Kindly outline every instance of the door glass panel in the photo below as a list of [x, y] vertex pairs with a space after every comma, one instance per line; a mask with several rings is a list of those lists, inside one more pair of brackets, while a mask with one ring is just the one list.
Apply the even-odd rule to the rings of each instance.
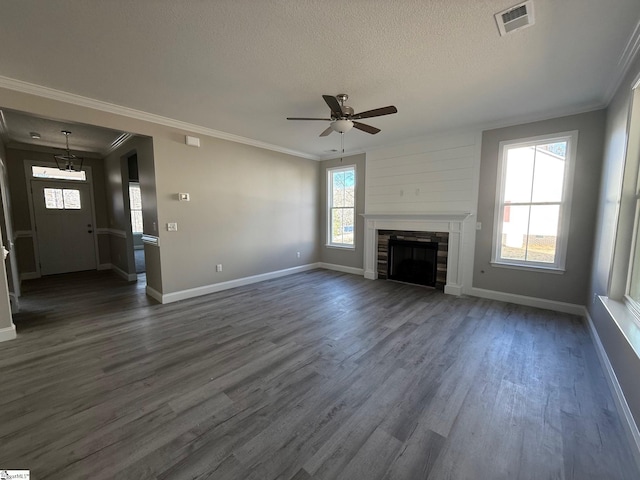
[[48, 209], [64, 209], [64, 204], [62, 192], [62, 189], [52, 188], [44, 188], [44, 193], [45, 207]]
[[70, 209], [77, 210], [81, 209], [80, 191], [76, 189], [45, 188], [44, 189], [45, 209]]
[[64, 209], [81, 209], [80, 191], [75, 189], [63, 189], [64, 205]]

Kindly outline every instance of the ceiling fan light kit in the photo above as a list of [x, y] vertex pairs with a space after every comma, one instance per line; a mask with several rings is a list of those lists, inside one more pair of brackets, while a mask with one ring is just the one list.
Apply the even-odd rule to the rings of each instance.
[[380, 132], [378, 128], [356, 121], [365, 118], [377, 117], [397, 113], [397, 108], [394, 106], [389, 106], [366, 111], [355, 114], [353, 108], [345, 104], [348, 98], [348, 94], [338, 94], [337, 96], [323, 95], [323, 98], [331, 110], [330, 118], [287, 117], [287, 120], [300, 120], [327, 121], [331, 122], [329, 127], [322, 132], [319, 136], [326, 136], [334, 131], [343, 134], [354, 128], [370, 134], [376, 134]]

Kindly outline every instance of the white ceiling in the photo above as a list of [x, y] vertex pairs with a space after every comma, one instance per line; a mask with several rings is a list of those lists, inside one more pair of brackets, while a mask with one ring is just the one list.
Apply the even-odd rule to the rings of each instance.
[[481, 125], [516, 122], [603, 106], [622, 68], [621, 57], [640, 16], [639, 0], [534, 0], [536, 25], [500, 38], [493, 15], [517, 3], [513, 0], [246, 0], [186, 1], [166, 0], [54, 1], [22, 0], [3, 3], [0, 18], [0, 75], [124, 106], [313, 155], [326, 156], [340, 145], [339, 134], [318, 138], [326, 123], [286, 121], [287, 116], [324, 117], [329, 113], [321, 94], [348, 93], [355, 112], [394, 104], [400, 113], [366, 121], [383, 131], [374, 136], [355, 130], [345, 135], [345, 150], [356, 151], [435, 133]]

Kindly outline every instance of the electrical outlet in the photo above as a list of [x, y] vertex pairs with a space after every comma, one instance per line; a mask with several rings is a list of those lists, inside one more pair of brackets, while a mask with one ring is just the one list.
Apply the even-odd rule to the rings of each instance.
[[223, 265], [221, 264], [217, 264], [216, 267], [216, 272], [222, 272], [223, 270]]
[[301, 253], [298, 251], [296, 254], [298, 259], [299, 258], [301, 257]]

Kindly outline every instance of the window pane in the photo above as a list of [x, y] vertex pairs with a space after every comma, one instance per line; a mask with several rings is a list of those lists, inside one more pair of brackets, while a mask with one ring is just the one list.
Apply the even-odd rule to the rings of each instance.
[[337, 244], [353, 244], [354, 232], [354, 208], [336, 208], [331, 210], [331, 238], [330, 243]]
[[526, 147], [508, 148], [506, 160], [506, 169], [505, 190], [504, 203], [522, 203], [531, 201], [531, 195], [533, 179], [534, 155], [536, 150], [531, 146]]
[[[632, 267], [629, 291], [629, 296], [635, 301], [640, 303], [640, 234], [636, 232], [635, 245], [633, 246]], [[640, 202], [636, 202], [636, 210], [637, 214], [640, 213]]]
[[335, 172], [331, 175], [333, 176], [332, 183], [332, 193], [333, 207], [345, 207], [345, 172]]
[[543, 206], [532, 206], [529, 230], [527, 256], [527, 261], [550, 263], [555, 263], [559, 218], [560, 205], [545, 205]]
[[[536, 149], [536, 154], [534, 180], [532, 202], [560, 202], [562, 199], [562, 195], [564, 180], [565, 162], [566, 142], [559, 143], [540, 145]], [[561, 155], [556, 152], [564, 153]]]
[[517, 206], [505, 205], [503, 213], [503, 224], [501, 244], [501, 258], [511, 260], [518, 260], [522, 261], [526, 260], [527, 236], [530, 208], [529, 206]]
[[136, 184], [130, 184], [129, 187], [130, 209], [135, 210], [141, 210], [142, 208], [141, 193], [140, 186]]
[[44, 188], [44, 192], [45, 206], [48, 209], [64, 209], [64, 203], [63, 198], [62, 189], [50, 188]]
[[63, 189], [64, 207], [66, 209], [81, 209], [80, 191], [75, 189]]
[[140, 210], [131, 210], [131, 214], [132, 230], [133, 233], [143, 233], [143, 228], [142, 211]]

